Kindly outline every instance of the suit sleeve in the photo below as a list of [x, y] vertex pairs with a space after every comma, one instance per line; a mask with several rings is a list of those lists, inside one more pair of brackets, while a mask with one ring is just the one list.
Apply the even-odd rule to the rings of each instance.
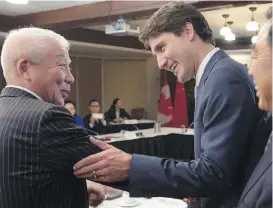
[[204, 126], [201, 139], [201, 144], [203, 151], [199, 158], [189, 163], [140, 155], [133, 155], [133, 157], [129, 171], [130, 191], [131, 196], [159, 196], [177, 198], [190, 196], [201, 197], [212, 197], [226, 193], [234, 183], [235, 179], [238, 174], [239, 165], [242, 161], [249, 131], [251, 127], [254, 113], [256, 112], [256, 106], [255, 99], [248, 84], [240, 74], [232, 69], [228, 68], [222, 68], [216, 70], [211, 74], [206, 82], [206, 87], [203, 104], [203, 122]]
[[90, 125], [90, 119], [88, 115], [86, 115], [83, 119], [84, 127], [88, 129], [90, 128], [89, 123]]
[[55, 106], [46, 111], [41, 118], [38, 131], [39, 131], [40, 153], [41, 159], [52, 168], [58, 170], [64, 170], [73, 171], [73, 165], [83, 158], [96, 153], [100, 152], [100, 149], [92, 144], [89, 139], [89, 136], [85, 130], [81, 127], [76, 125], [74, 118], [70, 115], [68, 111], [61, 107]]
[[125, 109], [122, 109], [122, 113], [121, 117], [125, 118], [123, 117], [125, 117], [129, 119], [132, 119], [132, 117], [127, 113]]

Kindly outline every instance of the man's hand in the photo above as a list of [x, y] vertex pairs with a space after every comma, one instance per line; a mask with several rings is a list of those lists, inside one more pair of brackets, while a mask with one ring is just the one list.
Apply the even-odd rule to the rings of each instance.
[[184, 198], [183, 201], [189, 205], [194, 204], [198, 199], [197, 198], [189, 197], [188, 198]]
[[104, 151], [87, 157], [78, 162], [74, 167], [74, 174], [78, 177], [93, 180], [93, 181], [108, 182], [124, 181], [124, 180], [128, 179], [128, 174], [132, 157], [132, 156], [108, 144], [98, 140], [91, 138], [90, 137], [90, 141]]
[[95, 207], [102, 203], [106, 196], [106, 190], [104, 186], [100, 184], [94, 182], [88, 181], [87, 182], [87, 187], [89, 199], [89, 202], [90, 206], [94, 206]]

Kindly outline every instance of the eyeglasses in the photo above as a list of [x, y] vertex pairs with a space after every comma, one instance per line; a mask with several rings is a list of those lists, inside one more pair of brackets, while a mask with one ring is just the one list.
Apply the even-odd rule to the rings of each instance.
[[101, 106], [97, 105], [91, 105], [91, 107], [97, 107], [97, 108]]

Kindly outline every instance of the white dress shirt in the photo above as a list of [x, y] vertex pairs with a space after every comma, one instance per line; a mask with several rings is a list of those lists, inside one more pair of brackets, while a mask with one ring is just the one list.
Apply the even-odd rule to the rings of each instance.
[[221, 50], [218, 48], [213, 48], [215, 49], [211, 50], [203, 60], [200, 65], [196, 75], [196, 86], [199, 86], [200, 81], [205, 69], [205, 68], [212, 57], [218, 50]]
[[27, 92], [31, 94], [38, 99], [42, 101], [43, 101], [43, 99], [35, 93], [32, 91], [23, 87], [19, 86], [11, 85], [7, 85], [6, 88], [10, 88], [9, 87], [20, 89]]

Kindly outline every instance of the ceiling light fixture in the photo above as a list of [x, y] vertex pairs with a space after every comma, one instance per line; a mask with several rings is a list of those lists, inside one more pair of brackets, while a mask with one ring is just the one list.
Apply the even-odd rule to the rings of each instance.
[[256, 35], [252, 37], [251, 40], [252, 44], [255, 44], [257, 40], [257, 36]]
[[254, 11], [256, 11], [257, 7], [251, 7], [248, 9], [252, 12], [252, 16], [251, 21], [249, 21], [246, 27], [246, 30], [249, 31], [257, 31], [259, 28], [259, 26], [257, 22], [255, 21], [254, 16]]
[[252, 45], [253, 44], [255, 44], [257, 40], [258, 35], [258, 31], [256, 31], [256, 35], [251, 38]]
[[10, 3], [13, 4], [21, 5], [25, 5], [29, 3], [29, 0], [5, 0], [5, 1]]
[[224, 19], [225, 17], [225, 22], [224, 26], [220, 29], [220, 34], [221, 36], [225, 36], [229, 34], [230, 32], [231, 34], [231, 30], [228, 26], [227, 23], [227, 19], [229, 16], [229, 14], [223, 14], [224, 15], [222, 15]]
[[[225, 36], [225, 40], [228, 41], [234, 41], [236, 38], [234, 33], [232, 32], [230, 33]], [[228, 21], [227, 23], [231, 29], [231, 25], [233, 24], [233, 21]]]

